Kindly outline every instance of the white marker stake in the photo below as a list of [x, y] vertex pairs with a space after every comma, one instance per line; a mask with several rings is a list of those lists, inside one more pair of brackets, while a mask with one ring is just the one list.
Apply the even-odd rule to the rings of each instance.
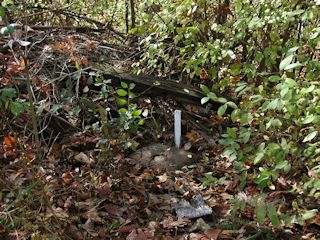
[[181, 140], [181, 110], [175, 110], [174, 113], [174, 130], [175, 140], [175, 144], [177, 148], [180, 148]]

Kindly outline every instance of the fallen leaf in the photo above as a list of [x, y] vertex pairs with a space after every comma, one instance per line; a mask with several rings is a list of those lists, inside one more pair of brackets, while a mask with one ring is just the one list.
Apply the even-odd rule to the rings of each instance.
[[211, 240], [216, 240], [218, 239], [221, 232], [221, 230], [219, 229], [210, 229], [208, 230], [207, 230], [204, 232], [205, 236], [209, 238]]
[[95, 162], [94, 161], [93, 159], [88, 157], [85, 153], [81, 152], [75, 156], [74, 157], [75, 160], [81, 163], [83, 163], [89, 165]]
[[160, 223], [164, 228], [169, 229], [174, 229], [179, 227], [183, 227], [191, 223], [191, 221], [187, 218], [179, 218], [176, 220], [174, 220], [172, 216], [167, 216], [165, 219], [160, 222]]
[[134, 230], [127, 236], [126, 240], [149, 240], [147, 239], [153, 240], [154, 238], [153, 234], [146, 229], [143, 229], [139, 228]]

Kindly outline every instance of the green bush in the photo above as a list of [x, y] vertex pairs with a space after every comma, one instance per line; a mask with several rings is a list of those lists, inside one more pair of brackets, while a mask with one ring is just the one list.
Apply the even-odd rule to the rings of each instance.
[[[153, 1], [153, 5], [158, 4], [160, 9], [155, 13], [141, 13], [142, 25], [135, 30], [142, 36], [141, 46], [146, 51], [137, 66], [144, 67], [142, 71], [152, 71], [171, 74], [179, 70], [193, 78], [202, 78], [201, 73], [207, 73], [212, 90], [227, 91], [241, 100], [238, 107], [224, 99], [220, 99], [207, 87], [201, 86], [206, 96], [201, 102], [212, 100], [223, 104], [218, 111], [218, 115], [224, 115], [228, 105], [235, 108], [230, 116], [234, 126], [229, 128], [221, 137], [220, 142], [224, 147], [223, 155], [233, 162], [235, 168], [241, 176], [241, 189], [245, 188], [247, 184], [246, 179], [252, 179], [262, 191], [274, 190], [280, 176], [289, 179], [295, 177], [297, 185], [293, 191], [316, 197], [320, 196], [319, 176], [320, 150], [320, 93], [319, 80], [320, 72], [319, 51], [320, 30], [318, 23], [320, 1], [245, 1], [235, 0], [229, 5], [220, 4], [216, 1], [162, 1]], [[271, 210], [267, 213], [273, 224], [279, 227], [279, 222]], [[303, 168], [309, 169], [309, 175], [296, 170]], [[144, 2], [141, 9], [147, 9], [148, 3]]]

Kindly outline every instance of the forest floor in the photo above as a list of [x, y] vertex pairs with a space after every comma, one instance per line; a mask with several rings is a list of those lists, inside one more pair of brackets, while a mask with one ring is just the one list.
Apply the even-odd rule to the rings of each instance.
[[[129, 71], [137, 50], [128, 47], [111, 45], [83, 34], [66, 35], [60, 32], [45, 33], [33, 32], [30, 37], [37, 43], [32, 45], [27, 56], [30, 60], [27, 74], [31, 77], [39, 116], [38, 123], [40, 134], [41, 148], [31, 141], [32, 123], [32, 113], [28, 111], [15, 116], [1, 109], [3, 114], [0, 155], [1, 172], [0, 179], [0, 239], [124, 239], [131, 240], [154, 239], [247, 239], [317, 239], [320, 235], [320, 217], [302, 226], [297, 225], [275, 229], [269, 221], [262, 225], [256, 224], [254, 202], [257, 195], [261, 193], [254, 183], [247, 182], [244, 190], [242, 177], [233, 169], [232, 160], [222, 155], [223, 149], [219, 142], [219, 136], [231, 123], [226, 119], [217, 116], [214, 110], [196, 105], [183, 103], [174, 97], [137, 88], [136, 97], [132, 100], [145, 114], [145, 122], [134, 135], [113, 125], [108, 126], [108, 132], [103, 126], [99, 131], [93, 127], [105, 117], [116, 118], [118, 113], [114, 93], [109, 92], [104, 98], [100, 95], [107, 85], [115, 89], [121, 88], [121, 84], [113, 85], [103, 78], [103, 73], [94, 69], [97, 64], [106, 64], [122, 71]], [[25, 63], [21, 60], [18, 66], [13, 63], [14, 55], [12, 51], [3, 54], [11, 71], [1, 79], [1, 88], [13, 87], [19, 89], [20, 98], [27, 98], [27, 89], [25, 81]], [[175, 109], [182, 109], [182, 155], [173, 153], [171, 157], [159, 157], [169, 148], [174, 146], [173, 114]], [[286, 190], [287, 182], [280, 178], [275, 190], [266, 190], [267, 200], [274, 203], [281, 199], [291, 202], [299, 196]], [[159, 152], [149, 154], [148, 159], [133, 157], [135, 150], [142, 155], [154, 144], [160, 144]], [[107, 117], [102, 114], [100, 109], [112, 109]], [[309, 204], [317, 205], [317, 200], [309, 198]], [[182, 158], [192, 156], [192, 163]], [[101, 146], [108, 150], [102, 155]], [[179, 161], [179, 166], [170, 165]]]

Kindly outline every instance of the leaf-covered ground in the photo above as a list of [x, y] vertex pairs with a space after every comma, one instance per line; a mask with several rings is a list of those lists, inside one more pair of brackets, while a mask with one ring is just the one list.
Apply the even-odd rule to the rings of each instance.
[[[243, 189], [243, 179], [235, 171], [230, 160], [222, 155], [222, 146], [218, 144], [219, 134], [230, 124], [226, 119], [216, 116], [214, 111], [209, 111], [205, 117], [198, 117], [202, 109], [196, 106], [183, 105], [184, 113], [190, 113], [194, 118], [183, 119], [183, 145], [195, 158], [194, 164], [178, 169], [163, 170], [131, 159], [130, 154], [144, 146], [154, 143], [173, 145], [173, 111], [181, 106], [178, 100], [162, 96], [149, 96], [147, 90], [137, 93], [134, 101], [146, 114], [145, 123], [134, 136], [123, 130], [115, 131], [118, 125], [111, 125], [108, 129], [115, 130], [110, 134], [90, 127], [104, 118], [117, 118], [116, 102], [112, 100], [112, 94], [104, 98], [99, 95], [109, 82], [100, 81], [104, 74], [93, 69], [96, 64], [106, 64], [122, 70], [130, 70], [131, 62], [136, 53], [135, 49], [110, 45], [83, 34], [66, 35], [62, 32], [44, 33], [32, 33], [34, 43], [29, 53], [29, 71], [34, 89], [35, 104], [39, 112], [38, 125], [42, 147], [36, 146], [31, 137], [32, 122], [30, 110], [15, 115], [13, 109], [1, 109], [2, 121], [0, 156], [1, 171], [0, 180], [0, 239], [124, 239], [131, 240], [156, 239], [319, 239], [320, 214], [306, 218], [301, 224], [279, 222], [280, 228], [274, 228], [276, 218], [271, 217], [278, 212], [290, 212], [293, 206], [303, 209], [318, 209], [320, 200], [303, 197], [302, 193], [286, 191], [290, 187], [298, 186], [294, 179], [279, 178], [274, 189], [266, 190], [266, 203], [273, 203], [268, 211], [269, 220], [260, 225], [256, 224], [257, 218], [265, 218], [266, 213], [260, 215], [258, 195], [262, 192], [250, 180]], [[19, 90], [19, 98], [24, 99], [27, 94], [25, 83], [25, 62], [14, 59], [14, 52], [8, 51], [0, 56], [6, 63], [1, 82], [1, 88], [15, 88]], [[173, 205], [181, 200], [192, 202], [196, 196], [201, 196], [207, 205], [212, 208], [212, 214], [194, 219], [177, 217]], [[107, 146], [104, 153], [96, 145], [106, 138]], [[99, 112], [99, 108], [110, 109], [110, 115], [106, 116]], [[307, 169], [300, 169], [300, 175]]]

